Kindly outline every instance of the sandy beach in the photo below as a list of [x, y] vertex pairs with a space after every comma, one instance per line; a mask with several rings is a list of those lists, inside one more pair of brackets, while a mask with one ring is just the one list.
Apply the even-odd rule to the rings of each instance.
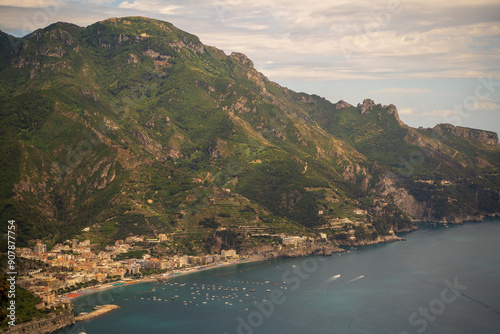
[[178, 277], [202, 271], [223, 267], [245, 263], [251, 263], [255, 262], [266, 261], [266, 259], [259, 258], [257, 259], [246, 259], [227, 262], [223, 262], [214, 264], [204, 265], [176, 270], [166, 272], [166, 273], [148, 276], [138, 279], [117, 281], [96, 286], [73, 291], [60, 296], [58, 297], [67, 300], [71, 300], [90, 294], [115, 288], [123, 287], [123, 285], [115, 285], [118, 283], [122, 283], [126, 285], [153, 282], [160, 280], [164, 280], [176, 277]]

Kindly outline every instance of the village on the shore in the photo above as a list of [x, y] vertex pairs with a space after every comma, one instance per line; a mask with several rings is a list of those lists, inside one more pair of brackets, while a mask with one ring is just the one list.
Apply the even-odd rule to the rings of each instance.
[[[90, 240], [77, 241], [77, 239], [67, 240], [63, 243], [58, 243], [48, 252], [46, 244], [39, 240], [33, 248], [20, 248], [18, 255], [26, 259], [38, 261], [48, 265], [48, 270], [37, 269], [28, 271], [25, 275], [18, 277], [18, 284], [43, 300], [37, 307], [42, 308], [51, 308], [67, 305], [72, 298], [77, 297], [83, 294], [125, 284], [135, 283], [146, 280], [161, 280], [176, 275], [220, 265], [242, 262], [261, 260], [265, 259], [267, 255], [258, 253], [241, 256], [233, 249], [221, 250], [219, 254], [209, 254], [201, 256], [190, 256], [186, 255], [156, 258], [146, 252], [139, 258], [127, 258], [121, 259], [121, 255], [126, 254], [138, 248], [136, 245], [156, 244], [168, 241], [168, 235], [160, 234], [156, 239], [148, 239], [143, 236], [130, 236], [123, 240], [116, 240], [114, 244], [107, 246], [101, 251], [94, 251]], [[308, 237], [290, 236], [282, 235], [282, 243], [296, 249], [308, 241]], [[139, 247], [144, 250], [148, 247]]]
[[[28, 260], [34, 269], [26, 269], [18, 278], [17, 283], [41, 299], [36, 308], [71, 308], [70, 303], [71, 299], [90, 293], [119, 286], [152, 280], [165, 280], [173, 276], [224, 265], [283, 257], [299, 257], [313, 254], [326, 255], [337, 252], [345, 252], [340, 246], [353, 246], [400, 240], [391, 229], [388, 236], [378, 237], [370, 241], [358, 236], [357, 229], [362, 226], [361, 222], [345, 218], [332, 220], [329, 224], [319, 227], [317, 233], [307, 236], [290, 235], [285, 233], [271, 234], [266, 229], [248, 226], [240, 226], [238, 231], [243, 233], [249, 239], [259, 239], [266, 240], [258, 246], [242, 249], [240, 253], [233, 249], [220, 249], [218, 253], [189, 255], [177, 252], [175, 255], [152, 251], [158, 247], [167, 250], [175, 238], [172, 234], [160, 233], [154, 237], [142, 235], [130, 235], [123, 239], [116, 240], [104, 246], [101, 241], [93, 241], [83, 236], [56, 244], [48, 245], [39, 239], [32, 247], [18, 248], [18, 256]], [[345, 237], [332, 242], [328, 231], [339, 231]], [[364, 215], [366, 211], [354, 210], [355, 215]], [[86, 226], [81, 232], [88, 233], [91, 228]]]

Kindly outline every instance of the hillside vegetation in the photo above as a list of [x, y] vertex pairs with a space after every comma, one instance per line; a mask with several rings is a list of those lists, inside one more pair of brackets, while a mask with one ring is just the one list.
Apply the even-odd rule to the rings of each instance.
[[400, 122], [395, 105], [382, 106], [368, 99], [355, 107], [341, 101], [333, 103], [318, 96], [294, 92], [271, 81], [254, 69], [252, 61], [239, 52], [226, 55], [223, 51], [202, 44], [198, 38], [165, 22], [139, 17], [112, 18], [83, 28], [68, 23], [56, 23], [20, 39], [0, 32], [0, 207], [2, 220], [17, 219], [20, 244], [41, 238], [55, 242], [77, 235], [85, 227], [92, 226], [101, 233], [91, 236], [107, 244], [135, 233], [153, 236], [168, 232], [178, 238], [178, 251], [197, 253], [209, 249], [252, 246], [259, 242], [243, 237], [251, 228], [268, 233], [316, 235], [319, 227], [336, 226], [325, 230], [334, 239], [345, 239], [346, 231], [353, 228], [340, 222], [345, 218], [357, 223], [358, 236], [369, 238], [412, 227], [411, 219], [458, 222], [498, 213], [500, 205], [500, 147], [495, 133], [442, 125], [432, 129], [414, 129]]

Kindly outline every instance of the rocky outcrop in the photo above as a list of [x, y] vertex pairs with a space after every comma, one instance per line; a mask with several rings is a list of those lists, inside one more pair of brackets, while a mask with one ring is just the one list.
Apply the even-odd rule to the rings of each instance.
[[[387, 114], [392, 115], [394, 116], [399, 124], [399, 125], [404, 126], [404, 123], [400, 120], [398, 112], [396, 107], [394, 104], [386, 105], [382, 106], [381, 104], [375, 104], [373, 100], [369, 99], [364, 99], [362, 104], [358, 103], [357, 108], [361, 109], [360, 110], [360, 113], [363, 114], [367, 113], [375, 107], [375, 106], [379, 108], [384, 109], [386, 110]], [[341, 100], [336, 104], [336, 109], [338, 109], [350, 106], [349, 104]]]
[[362, 104], [360, 104], [358, 103], [357, 107], [361, 109], [360, 110], [361, 114], [363, 114], [369, 111], [370, 110], [372, 110], [375, 105], [374, 101], [370, 99], [364, 99]]
[[389, 115], [393, 115], [396, 119], [399, 124], [399, 125], [404, 126], [404, 123], [400, 120], [398, 112], [396, 106], [394, 104], [390, 104], [387, 108], [387, 112]]
[[370, 245], [389, 242], [398, 241], [405, 241], [405, 239], [398, 237], [393, 234], [389, 234], [391, 235], [382, 236], [378, 236], [376, 239], [372, 240], [341, 240], [337, 241], [338, 244], [344, 246], [361, 246]]
[[494, 132], [482, 130], [467, 128], [466, 127], [454, 126], [450, 124], [437, 124], [432, 130], [439, 133], [448, 134], [467, 139], [473, 139], [478, 141], [484, 144], [494, 146], [498, 146], [499, 144], [498, 134]]
[[254, 64], [253, 63], [245, 54], [237, 52], [232, 52], [230, 56], [231, 60], [232, 59], [241, 65], [248, 66], [246, 67], [254, 68]]
[[377, 186], [377, 190], [381, 195], [389, 197], [397, 207], [407, 214], [416, 221], [426, 221], [447, 224], [461, 224], [467, 221], [480, 221], [489, 216], [498, 216], [500, 213], [481, 213], [473, 209], [464, 208], [458, 212], [451, 213], [445, 217], [442, 217], [437, 213], [438, 211], [432, 200], [426, 201], [418, 201], [411, 195], [409, 191], [400, 184], [397, 177], [391, 173], [386, 173]]
[[397, 181], [396, 176], [390, 173], [386, 173], [378, 185], [379, 190], [382, 195], [392, 197], [394, 204], [404, 212], [414, 219], [419, 220], [432, 220], [432, 216], [429, 208], [426, 202], [418, 202], [408, 191], [408, 190], [399, 185]]
[[262, 245], [248, 249], [241, 250], [240, 255], [247, 255], [259, 253], [263, 259], [282, 258], [292, 258], [303, 257], [311, 255], [317, 255], [328, 256], [334, 253], [341, 253], [346, 251], [329, 241], [318, 242], [316, 241], [306, 241], [299, 244], [295, 247], [285, 247], [277, 245], [269, 245], [271, 244]]
[[302, 257], [316, 254], [317, 255], [328, 256], [334, 253], [341, 253], [346, 251], [329, 242], [321, 243], [315, 242], [313, 243], [308, 243], [304, 245], [298, 247], [292, 248], [283, 248], [275, 253], [276, 257], [283, 258], [291, 258]]
[[430, 221], [442, 224], [461, 224], [465, 222], [479, 222], [486, 218], [487, 217], [499, 217], [500, 213], [496, 212], [498, 213], [482, 214], [478, 214], [480, 213], [474, 214], [462, 213], [453, 215], [449, 217], [445, 217], [441, 219], [436, 219]]
[[346, 108], [353, 107], [352, 105], [348, 103], [343, 100], [339, 100], [335, 105], [335, 109], [341, 109]]
[[147, 135], [139, 131], [135, 131], [133, 134], [144, 147], [149, 152], [157, 159], [161, 159], [162, 155], [163, 146], [159, 143], [154, 140]]

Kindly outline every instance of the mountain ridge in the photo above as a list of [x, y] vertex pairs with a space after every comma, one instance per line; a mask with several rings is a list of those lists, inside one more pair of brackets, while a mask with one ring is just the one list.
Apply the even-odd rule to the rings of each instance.
[[[345, 240], [350, 230], [359, 230], [358, 238], [376, 238], [395, 230], [411, 229], [411, 219], [456, 222], [498, 213], [500, 152], [497, 137], [487, 131], [442, 125], [429, 129], [414, 129], [401, 122], [395, 105], [383, 106], [367, 98], [355, 107], [341, 100], [334, 104], [320, 96], [294, 92], [271, 81], [255, 69], [251, 60], [242, 53], [234, 52], [228, 55], [214, 47], [203, 45], [197, 37], [176, 28], [170, 23], [139, 17], [106, 19], [83, 28], [68, 23], [56, 23], [20, 39], [1, 33], [0, 96], [4, 176], [1, 181], [2, 218], [17, 217], [24, 235], [22, 243], [48, 235], [52, 241], [76, 235], [84, 227], [111, 221], [119, 227], [107, 242], [139, 231], [152, 237], [162, 231], [178, 235], [201, 230], [198, 242], [183, 246], [197, 252], [203, 247], [249, 246], [253, 242], [240, 226], [261, 226], [269, 232], [318, 234], [318, 227], [331, 226], [325, 230], [332, 240]], [[236, 234], [233, 244], [220, 245], [220, 231], [203, 225], [221, 227]], [[340, 223], [348, 218], [353, 224]]]

